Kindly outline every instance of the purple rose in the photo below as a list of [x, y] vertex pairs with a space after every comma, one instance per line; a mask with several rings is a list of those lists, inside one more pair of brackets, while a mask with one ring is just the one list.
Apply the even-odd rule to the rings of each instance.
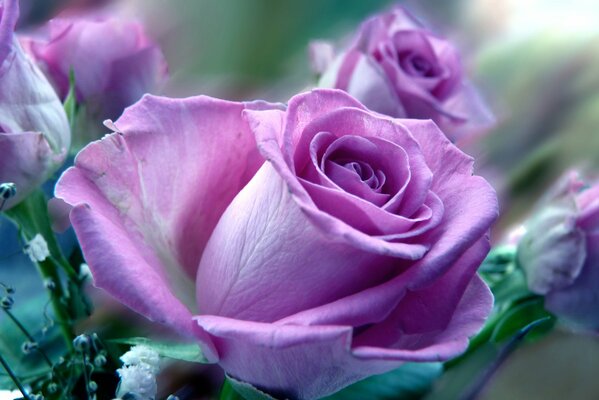
[[43, 68], [55, 85], [61, 98], [65, 98], [69, 89], [69, 76], [71, 69], [75, 76], [77, 100], [85, 104], [88, 112], [98, 123], [105, 119], [116, 119], [125, 108], [140, 99], [143, 94], [154, 91], [165, 80], [167, 73], [167, 66], [161, 50], [146, 34], [141, 23], [91, 15], [86, 17], [59, 17], [51, 20], [37, 31], [20, 39], [30, 54]]
[[339, 88], [346, 91], [359, 100], [370, 109], [390, 116], [404, 118], [433, 119], [452, 140], [462, 141], [489, 128], [494, 119], [474, 89], [464, 78], [459, 54], [451, 43], [434, 35], [401, 7], [394, 7], [390, 11], [373, 17], [364, 22], [352, 44], [327, 67], [323, 67], [324, 60], [330, 59], [331, 49], [319, 42], [310, 48], [312, 62], [317, 72], [324, 72], [318, 86]]
[[14, 182], [18, 193], [4, 204], [3, 209], [8, 209], [24, 198], [36, 187], [46, 180], [63, 162], [70, 145], [70, 131], [65, 112], [61, 103], [48, 81], [21, 48], [14, 34], [14, 28], [19, 16], [18, 0], [2, 0], [0, 4], [0, 182]]
[[126, 111], [113, 126], [118, 132], [87, 146], [57, 184], [56, 195], [74, 207], [70, 216], [96, 284], [148, 318], [165, 323], [187, 335], [196, 335], [209, 359], [219, 363], [230, 375], [274, 394], [302, 399], [316, 399], [365, 377], [393, 369], [407, 361], [439, 361], [456, 356], [466, 348], [469, 336], [477, 332], [491, 309], [492, 295], [475, 272], [489, 249], [487, 230], [498, 214], [495, 193], [485, 180], [472, 174], [472, 159], [453, 146], [432, 121], [399, 120], [373, 113], [341, 90], [317, 90], [291, 98], [286, 111], [263, 103], [233, 103], [201, 96], [178, 100], [147, 96]]
[[518, 246], [518, 261], [526, 273], [529, 289], [534, 293], [545, 296], [545, 307], [565, 321], [582, 328], [599, 332], [599, 246], [599, 185], [588, 187], [581, 181], [576, 173], [570, 173], [556, 185], [533, 216], [525, 225], [526, 231]]

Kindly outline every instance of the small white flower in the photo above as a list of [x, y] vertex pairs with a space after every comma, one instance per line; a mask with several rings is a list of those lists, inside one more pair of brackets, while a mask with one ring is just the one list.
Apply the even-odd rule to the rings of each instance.
[[157, 389], [156, 376], [148, 366], [146, 363], [140, 363], [142, 364], [128, 365], [116, 370], [121, 379], [116, 395], [122, 397], [129, 393], [139, 400], [154, 400], [157, 393]]
[[159, 372], [160, 368], [160, 357], [158, 353], [149, 347], [144, 345], [135, 345], [127, 352], [120, 357], [121, 360], [125, 366], [129, 366], [140, 365], [144, 364], [147, 368], [155, 374]]
[[50, 255], [47, 243], [41, 234], [38, 233], [26, 244], [23, 250], [26, 255], [34, 262], [40, 262], [45, 260]]

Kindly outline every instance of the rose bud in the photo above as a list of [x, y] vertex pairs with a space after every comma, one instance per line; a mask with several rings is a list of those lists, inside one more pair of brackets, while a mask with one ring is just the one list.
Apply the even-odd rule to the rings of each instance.
[[535, 214], [525, 223], [526, 231], [518, 246], [518, 262], [526, 273], [528, 286], [532, 292], [545, 296], [545, 308], [573, 326], [580, 328], [599, 332], [599, 269], [597, 265], [599, 261], [599, 186], [586, 187], [576, 173], [571, 173], [560, 182], [542, 202]]
[[320, 90], [294, 96], [285, 110], [263, 103], [236, 103], [205, 97], [175, 99], [147, 96], [126, 111], [113, 125], [117, 132], [91, 144], [79, 153], [74, 166], [65, 172], [56, 187], [56, 195], [74, 207], [69, 215], [96, 284], [144, 316], [172, 327], [184, 335], [195, 335], [208, 359], [219, 363], [229, 375], [276, 396], [294, 399], [318, 399], [363, 378], [394, 369], [406, 362], [445, 361], [465, 351], [469, 338], [479, 330], [492, 307], [491, 292], [475, 272], [489, 250], [488, 229], [497, 216], [496, 194], [484, 179], [472, 175], [473, 160], [455, 147], [431, 121], [393, 119], [371, 111], [341, 90]]
[[[363, 23], [351, 44], [325, 69], [319, 83], [320, 87], [330, 87], [345, 90], [372, 110], [394, 117], [424, 119], [433, 119], [451, 140], [463, 142], [468, 138], [486, 131], [493, 123], [492, 115], [470, 83], [464, 79], [459, 53], [451, 43], [433, 34], [404, 9], [400, 7], [394, 7], [388, 12], [372, 17]], [[330, 58], [330, 48], [320, 43], [309, 48], [313, 67], [318, 72], [323, 70], [323, 61]]]
[[45, 181], [63, 163], [70, 145], [70, 128], [62, 105], [46, 78], [23, 51], [15, 37], [14, 28], [19, 16], [18, 0], [0, 0], [0, 182], [13, 182], [17, 192], [3, 203], [2, 209], [7, 210], [23, 199], [35, 188]]
[[78, 148], [101, 135], [102, 120], [117, 118], [125, 108], [140, 99], [143, 94], [155, 91], [167, 78], [167, 66], [161, 50], [146, 34], [143, 27], [140, 23], [113, 18], [94, 16], [57, 17], [28, 36], [20, 38], [25, 48], [40, 65], [54, 84], [61, 98], [66, 98], [70, 85], [69, 78], [71, 71], [74, 73], [77, 102], [85, 106], [85, 116], [92, 126], [76, 130], [78, 135], [87, 134], [86, 138], [78, 138]]

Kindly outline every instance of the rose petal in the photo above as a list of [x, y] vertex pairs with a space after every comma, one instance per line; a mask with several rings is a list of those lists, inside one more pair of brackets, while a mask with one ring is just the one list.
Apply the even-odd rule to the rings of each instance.
[[288, 191], [285, 184], [270, 164], [265, 164], [233, 201], [223, 215], [214, 231], [200, 263], [197, 278], [197, 293], [200, 310], [204, 313], [248, 320], [271, 322], [302, 310], [322, 305], [378, 283], [394, 269], [389, 266], [390, 260], [384, 260], [379, 256], [349, 245], [335, 235], [322, 235], [305, 215]]
[[[329, 132], [339, 137], [349, 134], [367, 137], [375, 137], [386, 140], [399, 146], [409, 155], [410, 178], [406, 191], [409, 195], [403, 197], [403, 192], [397, 188], [396, 195], [383, 208], [395, 214], [409, 216], [419, 210], [427, 196], [431, 180], [431, 172], [423, 156], [420, 146], [408, 128], [402, 122], [394, 120], [365, 111], [352, 108], [341, 108], [321, 117], [306, 125], [295, 150], [294, 159], [296, 171], [301, 171], [309, 161], [310, 144], [315, 136], [321, 132]], [[314, 96], [321, 96], [321, 91], [314, 92]], [[387, 160], [391, 165], [388, 169], [392, 169], [392, 160]], [[297, 102], [297, 107], [301, 108], [301, 103]], [[290, 108], [294, 105], [290, 103]]]
[[239, 379], [248, 381], [271, 394], [287, 398], [315, 399], [335, 392], [343, 387], [370, 375], [382, 373], [395, 368], [408, 361], [443, 361], [464, 351], [468, 343], [468, 337], [479, 330], [492, 305], [492, 297], [487, 287], [478, 277], [474, 276], [445, 330], [429, 335], [422, 344], [416, 348], [387, 349], [379, 347], [352, 347], [352, 329], [348, 326], [335, 326], [331, 325], [311, 326], [260, 323], [214, 316], [195, 316], [197, 324], [196, 333], [210, 336], [219, 349], [220, 363], [229, 374]]
[[587, 244], [587, 260], [577, 278], [572, 285], [562, 289], [553, 291], [547, 294], [545, 298], [545, 307], [549, 310], [565, 320], [570, 322], [574, 325], [582, 327], [587, 330], [599, 330], [599, 292], [597, 282], [599, 282], [599, 269], [596, 264], [596, 260], [599, 259], [599, 234], [595, 232], [586, 236]]
[[292, 149], [287, 153], [281, 154], [281, 146], [287, 143], [292, 146], [294, 141], [300, 139], [294, 134], [301, 135], [301, 130], [293, 128], [291, 121], [296, 121], [304, 129], [306, 125], [310, 123], [310, 116], [314, 114], [320, 115], [321, 109], [331, 111], [338, 107], [350, 105], [356, 101], [342, 91], [321, 89], [294, 97], [289, 104], [289, 108], [294, 110], [287, 112], [286, 120], [290, 122], [284, 131], [291, 136], [281, 138], [279, 135], [281, 122], [280, 117], [275, 118], [271, 115], [262, 114], [262, 112], [245, 111], [245, 115], [255, 135], [260, 151], [265, 158], [269, 160], [286, 183], [295, 200], [302, 210], [319, 229], [334, 238], [366, 251], [405, 258], [418, 259], [426, 252], [426, 246], [400, 243], [391, 243], [366, 235], [343, 222], [317, 209], [305, 190], [300, 184], [290, 168], [292, 158], [283, 154], [292, 154]]
[[46, 139], [41, 133], [29, 132], [13, 133], [8, 134], [0, 133], [0, 183], [5, 182], [10, 182], [15, 183], [17, 190], [16, 196], [6, 201], [2, 209], [7, 209], [16, 204], [28, 195], [31, 189], [40, 185], [47, 179], [49, 170], [55, 156], [54, 156]]
[[[190, 310], [195, 309], [193, 280], [201, 254], [216, 223], [231, 200], [246, 183], [263, 162], [255, 146], [253, 137], [241, 115], [244, 108], [263, 108], [269, 105], [235, 103], [204, 97], [174, 99], [147, 96], [130, 108], [114, 125], [120, 131], [87, 146], [76, 158], [75, 165], [64, 173], [57, 185], [56, 196], [76, 207], [71, 216], [73, 224], [97, 284], [132, 308], [150, 318], [167, 323], [184, 334], [189, 334]], [[143, 274], [153, 275], [152, 284], [140, 285], [137, 296], [129, 286]], [[157, 292], [170, 301], [160, 305], [154, 300]], [[168, 312], [169, 307], [175, 309], [174, 302], [180, 302], [179, 311]], [[118, 242], [122, 256], [112, 254]]]

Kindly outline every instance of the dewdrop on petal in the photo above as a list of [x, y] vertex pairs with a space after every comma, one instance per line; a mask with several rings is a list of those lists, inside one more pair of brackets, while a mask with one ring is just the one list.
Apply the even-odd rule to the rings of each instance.
[[137, 345], [132, 347], [129, 351], [123, 354], [120, 358], [125, 366], [144, 365], [154, 374], [158, 373], [160, 369], [160, 358], [158, 353], [147, 346], [143, 345]]
[[47, 243], [41, 234], [38, 233], [26, 244], [23, 250], [26, 255], [28, 255], [32, 262], [41, 262], [45, 260], [50, 255]]

